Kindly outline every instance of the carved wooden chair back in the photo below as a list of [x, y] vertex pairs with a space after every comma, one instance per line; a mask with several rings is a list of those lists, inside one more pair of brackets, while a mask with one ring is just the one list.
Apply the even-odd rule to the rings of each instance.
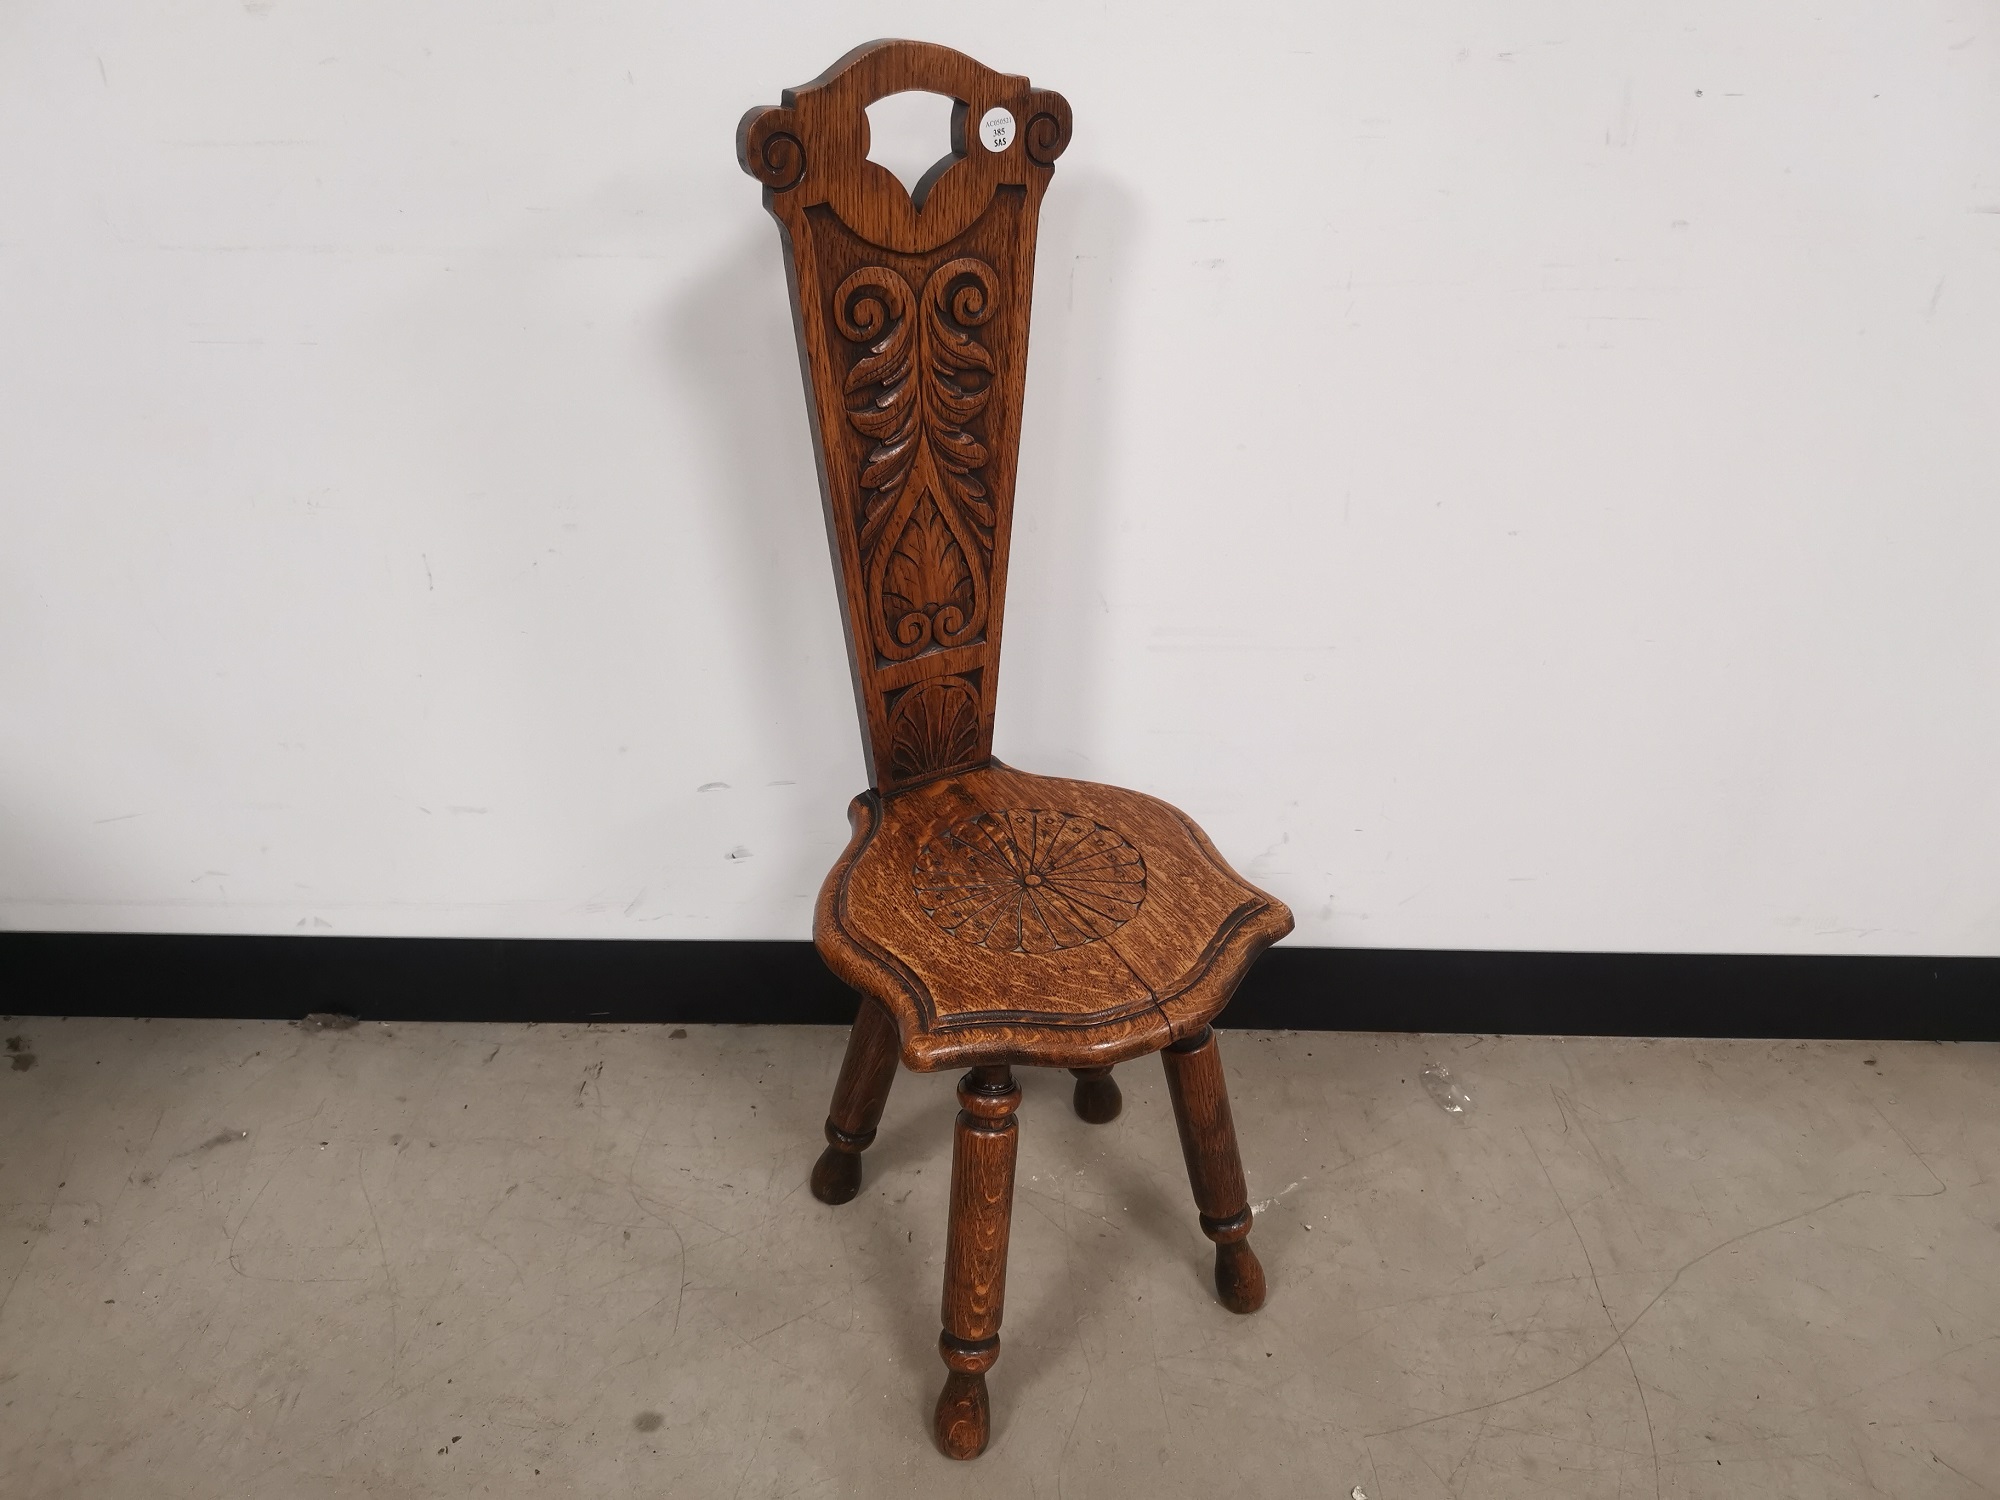
[[[803, 361], [812, 393], [812, 422], [829, 535], [842, 588], [850, 656], [873, 785], [884, 791], [990, 760], [1039, 204], [1071, 130], [1063, 97], [937, 45], [890, 40], [852, 51], [813, 83], [785, 91], [781, 107], [752, 109], [739, 124], [738, 154], [781, 226]], [[869, 104], [910, 89], [952, 97], [951, 150], [911, 192], [870, 154]]]

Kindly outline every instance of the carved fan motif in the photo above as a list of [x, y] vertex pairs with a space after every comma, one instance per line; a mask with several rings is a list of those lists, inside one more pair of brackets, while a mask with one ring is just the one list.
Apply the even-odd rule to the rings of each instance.
[[998, 280], [992, 268], [976, 257], [958, 257], [932, 271], [918, 297], [898, 270], [866, 265], [846, 278], [834, 294], [833, 309], [841, 333], [865, 351], [846, 376], [850, 424], [873, 443], [862, 464], [859, 545], [875, 648], [887, 660], [905, 660], [933, 648], [963, 645], [979, 640], [988, 613], [988, 573], [997, 513], [979, 471], [988, 463], [988, 450], [967, 426], [987, 408], [997, 367], [989, 350], [968, 332], [990, 321], [998, 304]]
[[1120, 834], [1081, 815], [1063, 812], [1011, 810], [984, 814], [936, 836], [922, 849], [912, 874], [914, 888], [930, 920], [964, 941], [996, 951], [1043, 954], [1084, 945], [1108, 937], [1137, 913], [1146, 893], [1143, 857]]
[[963, 678], [945, 677], [914, 687], [897, 701], [892, 722], [889, 761], [893, 775], [900, 779], [917, 777], [971, 758], [978, 743], [979, 701], [975, 687]]

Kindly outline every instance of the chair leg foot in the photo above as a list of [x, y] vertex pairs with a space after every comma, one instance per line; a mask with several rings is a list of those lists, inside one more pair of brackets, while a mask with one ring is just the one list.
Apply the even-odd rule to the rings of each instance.
[[1265, 1275], [1260, 1262], [1248, 1241], [1248, 1224], [1243, 1227], [1243, 1238], [1217, 1243], [1214, 1271], [1214, 1279], [1220, 1301], [1229, 1311], [1239, 1314], [1255, 1313], [1264, 1305], [1267, 1289]]
[[851, 1032], [824, 1131], [828, 1145], [811, 1170], [810, 1187], [815, 1199], [830, 1205], [845, 1204], [858, 1194], [862, 1180], [861, 1153], [873, 1142], [899, 1062], [899, 1043], [894, 1021], [879, 1004], [863, 999]]
[[1220, 1300], [1231, 1312], [1249, 1314], [1262, 1307], [1268, 1290], [1264, 1270], [1248, 1242], [1253, 1222], [1215, 1034], [1206, 1026], [1200, 1034], [1169, 1046], [1161, 1055], [1202, 1232], [1217, 1246], [1214, 1277]]
[[859, 1152], [829, 1144], [814, 1165], [810, 1178], [810, 1189], [814, 1197], [824, 1204], [835, 1205], [845, 1204], [857, 1196], [862, 1180], [862, 1164]]
[[1122, 1092], [1111, 1074], [1111, 1068], [1071, 1069], [1076, 1080], [1073, 1095], [1073, 1105], [1076, 1114], [1087, 1123], [1106, 1124], [1116, 1119], [1122, 1111]]
[[[989, 1442], [991, 1427], [990, 1404], [984, 1369], [968, 1370], [952, 1367], [938, 1399], [934, 1415], [934, 1432], [939, 1449], [947, 1458], [968, 1460], [980, 1456]], [[997, 1349], [985, 1352], [989, 1366]], [[947, 1363], [952, 1360], [952, 1353], [946, 1352]]]
[[975, 1066], [962, 1080], [957, 1093], [962, 1108], [955, 1124], [950, 1216], [946, 1247], [942, 1330], [937, 1348], [949, 1372], [935, 1410], [934, 1429], [940, 1450], [955, 1460], [975, 1458], [988, 1444], [991, 1422], [985, 1375], [998, 1359], [1018, 1130], [1015, 1112], [1022, 1096], [1007, 1066]]

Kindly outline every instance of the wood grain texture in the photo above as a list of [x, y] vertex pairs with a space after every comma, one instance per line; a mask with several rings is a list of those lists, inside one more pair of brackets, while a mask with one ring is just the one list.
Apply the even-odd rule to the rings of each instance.
[[946, 1246], [940, 1351], [949, 1372], [935, 1412], [935, 1433], [941, 1450], [953, 1458], [972, 1458], [984, 1449], [991, 1429], [984, 1375], [998, 1358], [1018, 1135], [1016, 1112], [1022, 1095], [1007, 1066], [979, 1066], [966, 1073], [957, 1090], [961, 1108], [955, 1123], [950, 1216]]
[[[1100, 784], [1029, 775], [995, 762], [886, 795], [866, 792], [849, 807], [854, 837], [823, 885], [815, 918], [815, 941], [839, 977], [888, 1008], [899, 1026], [905, 1064], [921, 1071], [992, 1060], [1071, 1068], [1107, 1067], [1199, 1031], [1222, 1007], [1258, 954], [1292, 928], [1289, 910], [1235, 873], [1185, 815], [1158, 799]], [[962, 872], [962, 900], [940, 892], [953, 870]]]
[[1218, 1246], [1214, 1277], [1221, 1300], [1231, 1311], [1249, 1314], [1262, 1306], [1266, 1292], [1264, 1271], [1247, 1241], [1253, 1222], [1217, 1041], [1212, 1028], [1204, 1027], [1200, 1032], [1163, 1050], [1161, 1057], [1187, 1169], [1203, 1233]]
[[849, 1037], [825, 1129], [827, 1145], [811, 1173], [810, 1188], [820, 1201], [835, 1205], [850, 1201], [858, 1192], [862, 1178], [861, 1153], [873, 1142], [896, 1072], [900, 1048], [894, 1021], [879, 1004], [863, 999]]

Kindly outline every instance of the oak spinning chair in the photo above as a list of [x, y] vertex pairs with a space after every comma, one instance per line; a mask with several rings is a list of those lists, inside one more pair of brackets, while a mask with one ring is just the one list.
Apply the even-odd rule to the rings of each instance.
[[[940, 1351], [949, 1372], [934, 1415], [938, 1445], [956, 1459], [982, 1452], [991, 1427], [985, 1373], [997, 1360], [1017, 1141], [1015, 1063], [1071, 1069], [1077, 1114], [1100, 1124], [1120, 1113], [1114, 1064], [1160, 1052], [1202, 1230], [1216, 1244], [1215, 1283], [1226, 1308], [1248, 1314], [1264, 1302], [1265, 1275], [1248, 1242], [1252, 1219], [1212, 1023], [1260, 952], [1292, 929], [1287, 907], [1239, 878], [1187, 816], [1159, 800], [1118, 788], [1018, 772], [991, 753], [1039, 203], [1072, 130], [1065, 99], [941, 46], [893, 39], [864, 46], [739, 124], [737, 155], [781, 227], [824, 502], [873, 784], [848, 809], [853, 835], [818, 896], [814, 940], [827, 965], [861, 997], [810, 1185], [825, 1204], [852, 1200], [896, 1071], [969, 1067], [958, 1087]], [[869, 156], [869, 104], [912, 89], [952, 98], [951, 150], [911, 192]]]

